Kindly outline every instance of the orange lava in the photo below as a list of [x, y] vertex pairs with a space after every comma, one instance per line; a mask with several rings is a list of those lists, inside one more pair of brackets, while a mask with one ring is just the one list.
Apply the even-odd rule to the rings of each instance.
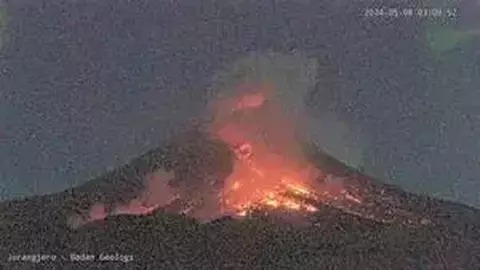
[[255, 157], [248, 160], [237, 159], [234, 171], [227, 180], [224, 192], [224, 209], [230, 212], [235, 212], [241, 215], [245, 215], [250, 210], [257, 208], [280, 208], [301, 211], [313, 212], [317, 210], [315, 206], [311, 205], [305, 201], [309, 199], [318, 199], [312, 187], [308, 186], [308, 181], [311, 181], [309, 174], [309, 168], [296, 168], [301, 173], [296, 173], [292, 168], [288, 168], [286, 162], [282, 164], [282, 160], [275, 160], [275, 157], [265, 154], [266, 158], [269, 157], [279, 163], [268, 164], [268, 160], [262, 160], [256, 156], [263, 153], [255, 152]]
[[297, 211], [313, 212], [317, 210], [315, 206], [311, 205], [307, 201], [316, 200], [317, 196], [312, 184], [319, 175], [319, 171], [308, 163], [302, 154], [301, 147], [296, 137], [294, 121], [282, 113], [281, 105], [271, 101], [274, 94], [273, 87], [267, 84], [245, 84], [238, 87], [239, 91], [250, 90], [247, 94], [241, 93], [236, 97], [220, 102], [217, 109], [214, 122], [211, 129], [211, 133], [231, 146], [236, 155], [234, 170], [231, 175], [227, 178], [223, 193], [223, 205], [224, 211], [237, 213], [237, 215], [244, 216], [251, 210], [255, 208], [269, 208], [286, 209]]

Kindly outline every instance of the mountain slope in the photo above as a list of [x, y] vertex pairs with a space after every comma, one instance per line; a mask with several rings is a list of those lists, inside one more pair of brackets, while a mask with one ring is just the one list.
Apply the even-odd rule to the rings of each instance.
[[[180, 159], [174, 144], [153, 150], [118, 169], [78, 187], [60, 193], [5, 202], [0, 205], [1, 263], [10, 269], [31, 268], [41, 265], [48, 268], [56, 266], [62, 269], [137, 269], [147, 266], [151, 269], [475, 269], [480, 263], [480, 211], [466, 206], [407, 193], [396, 187], [385, 185], [352, 169], [310, 145], [310, 158], [322, 172], [344, 178], [346, 190], [362, 195], [362, 204], [353, 204], [344, 199], [328, 200], [316, 205], [319, 211], [308, 215], [294, 215], [293, 219], [286, 218], [292, 213], [262, 209], [258, 209], [241, 219], [226, 217], [204, 223], [182, 214], [169, 212], [160, 208], [146, 215], [116, 215], [92, 222], [74, 230], [68, 226], [68, 218], [74, 213], [87, 209], [100, 200], [113, 205], [138, 195], [145, 174], [159, 168], [175, 168], [175, 162], [187, 160], [183, 155]], [[196, 153], [201, 157], [202, 147], [192, 143], [189, 147], [198, 147]], [[198, 173], [205, 168], [200, 167]]]

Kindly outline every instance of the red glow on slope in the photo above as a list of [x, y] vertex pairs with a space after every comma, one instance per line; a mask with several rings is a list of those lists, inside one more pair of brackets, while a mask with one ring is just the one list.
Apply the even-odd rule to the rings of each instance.
[[[321, 172], [310, 164], [304, 157], [295, 132], [298, 127], [293, 120], [283, 113], [281, 105], [273, 101], [274, 91], [273, 86], [266, 84], [261, 85], [248, 84], [239, 86], [239, 93], [246, 88], [251, 91], [246, 95], [240, 95], [219, 104], [211, 131], [213, 135], [230, 145], [237, 155], [233, 173], [228, 177], [224, 189], [223, 202], [224, 212], [235, 212], [239, 215], [245, 215], [248, 209], [258, 207], [281, 208], [299, 211], [316, 212], [315, 206], [309, 204], [299, 198], [319, 200], [317, 193], [319, 185], [314, 182], [320, 176]], [[329, 187], [327, 192], [340, 192]]]
[[70, 227], [77, 228], [91, 222], [103, 220], [109, 216], [120, 215], [147, 215], [151, 213], [155, 210], [170, 203], [175, 197], [175, 193], [173, 189], [169, 187], [167, 183], [173, 176], [173, 174], [162, 170], [158, 170], [146, 176], [147, 183], [147, 187], [144, 192], [140, 194], [141, 195], [125, 204], [121, 204], [115, 205], [112, 211], [107, 212], [107, 208], [102, 202], [96, 202], [88, 211], [84, 216], [76, 215], [71, 216], [68, 221]]

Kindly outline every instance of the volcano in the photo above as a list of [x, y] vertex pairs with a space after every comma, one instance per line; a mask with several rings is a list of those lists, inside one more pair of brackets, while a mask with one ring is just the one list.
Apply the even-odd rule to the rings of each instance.
[[[182, 150], [176, 142], [149, 152], [133, 160], [124, 166], [75, 188], [58, 193], [4, 202], [0, 205], [2, 242], [1, 247], [2, 264], [9, 269], [24, 269], [32, 267], [71, 269], [138, 269], [144, 267], [155, 269], [352, 269], [476, 269], [480, 262], [480, 211], [466, 206], [408, 193], [394, 186], [384, 184], [345, 165], [312, 145], [308, 145], [308, 157], [325, 178], [316, 174], [317, 186], [303, 189], [280, 182], [276, 194], [254, 201], [248, 207], [226, 211], [218, 201], [216, 207], [201, 205], [199, 210], [215, 213], [208, 218], [188, 209], [200, 196], [189, 196], [186, 202], [175, 205], [176, 197], [164, 198], [163, 206], [153, 207], [154, 200], [146, 199], [150, 206], [138, 198], [148, 198], [143, 191], [148, 184], [142, 184], [140, 180], [154, 171], [174, 171], [185, 166], [177, 162], [193, 162], [194, 174], [230, 177], [234, 155], [225, 144], [196, 135], [181, 138], [182, 145], [190, 147], [190, 151]], [[202, 194], [214, 199], [225, 190], [214, 183], [189, 179], [191, 187], [183, 193], [211, 190]], [[72, 217], [80, 217], [84, 220], [72, 227]], [[178, 187], [187, 184], [178, 180], [170, 185]], [[160, 178], [173, 175], [164, 172]], [[209, 160], [199, 158], [209, 156]]]
[[408, 193], [397, 187], [385, 184], [341, 162], [318, 148], [316, 144], [301, 136], [299, 121], [284, 112], [280, 103], [276, 102], [274, 87], [269, 84], [246, 83], [238, 86], [240, 94], [215, 102], [211, 119], [165, 145], [150, 151], [123, 166], [76, 187], [59, 193], [3, 202], [0, 206], [1, 263], [9, 269], [42, 268], [81, 269], [288, 269], [477, 269], [480, 264], [480, 211], [466, 206]]

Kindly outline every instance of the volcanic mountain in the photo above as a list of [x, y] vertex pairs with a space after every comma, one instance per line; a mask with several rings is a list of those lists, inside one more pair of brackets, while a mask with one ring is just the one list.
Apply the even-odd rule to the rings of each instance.
[[[408, 193], [394, 186], [383, 184], [343, 164], [312, 145], [308, 145], [308, 157], [324, 177], [318, 177], [319, 185], [306, 191], [284, 188], [282, 197], [272, 197], [270, 203], [260, 200], [241, 213], [223, 212], [209, 205], [206, 209], [220, 214], [211, 218], [199, 217], [181, 207], [171, 205], [177, 198], [164, 201], [163, 207], [153, 207], [153, 201], [141, 193], [147, 185], [141, 182], [153, 171], [177, 171], [187, 169], [198, 175], [228, 176], [231, 172], [234, 156], [226, 145], [195, 134], [180, 139], [181, 145], [175, 143], [150, 151], [124, 166], [77, 187], [59, 193], [4, 202], [0, 205], [2, 242], [1, 247], [2, 263], [10, 269], [32, 269], [39, 266], [51, 269], [55, 266], [65, 269], [115, 269], [119, 267], [127, 269], [231, 269], [475, 269], [480, 263], [480, 211], [466, 206]], [[211, 190], [205, 196], [216, 197], [213, 191], [222, 190], [195, 179], [180, 179], [200, 190]], [[95, 205], [102, 205], [95, 218], [88, 221]], [[83, 217], [83, 223], [72, 226], [71, 217]], [[328, 183], [341, 181], [341, 187], [320, 189], [334, 184]], [[282, 199], [291, 203], [281, 207]], [[199, 196], [190, 196], [188, 200], [197, 200]], [[177, 187], [186, 183], [169, 183]], [[118, 210], [123, 204], [124, 212]]]
[[298, 121], [283, 113], [281, 105], [275, 101], [272, 85], [245, 83], [238, 88], [254, 89], [215, 104], [211, 119], [165, 145], [150, 151], [122, 166], [81, 185], [59, 193], [3, 202], [0, 206], [1, 263], [9, 269], [118, 269], [418, 269], [477, 269], [480, 264], [480, 211], [466, 206], [410, 193], [372, 178], [346, 165], [318, 148], [316, 144], [299, 135]]

